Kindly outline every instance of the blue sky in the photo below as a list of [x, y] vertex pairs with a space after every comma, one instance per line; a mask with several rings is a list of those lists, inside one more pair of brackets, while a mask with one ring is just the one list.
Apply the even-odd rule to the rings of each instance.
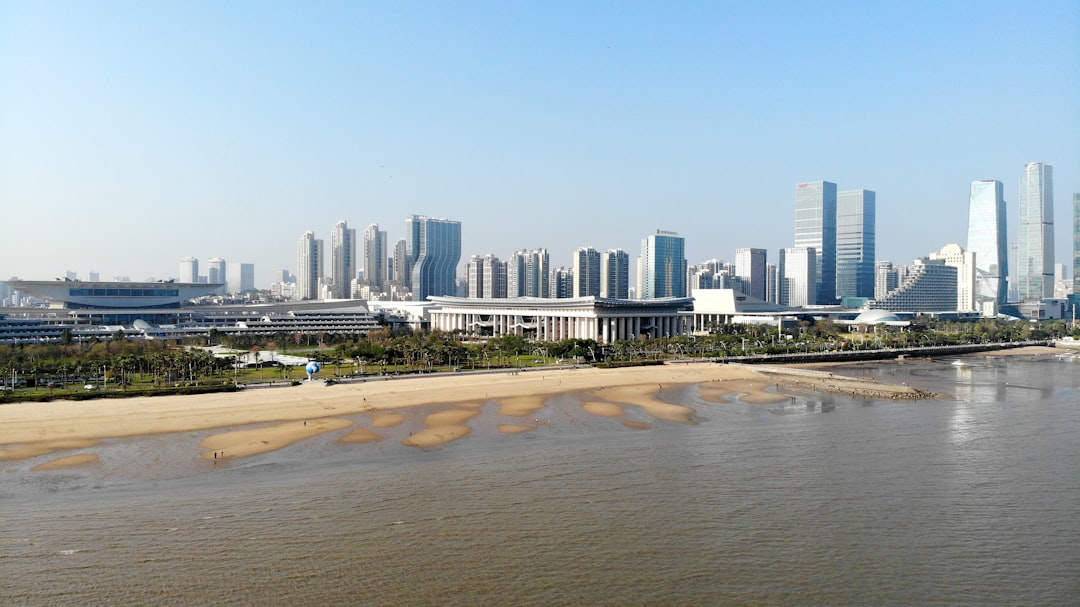
[[820, 179], [877, 192], [878, 258], [905, 263], [951, 242], [965, 243], [968, 187], [977, 178], [1003, 181], [1014, 237], [1018, 183], [1025, 161], [1054, 164], [1057, 261], [1071, 264], [1072, 194], [1080, 188], [1080, 3], [1060, 2], [183, 2], [0, 2], [0, 278], [49, 279], [70, 270], [139, 279], [177, 277], [182, 256], [255, 263], [257, 284], [267, 288], [274, 269], [296, 270], [296, 240], [309, 228], [327, 241], [333, 224], [343, 218], [359, 231], [377, 222], [393, 243], [404, 234], [404, 217], [413, 213], [462, 221], [463, 256], [547, 247], [554, 265], [569, 265], [571, 252], [582, 245], [639, 253], [641, 238], [661, 228], [685, 236], [688, 262], [733, 258], [735, 248], [792, 246], [795, 184]]

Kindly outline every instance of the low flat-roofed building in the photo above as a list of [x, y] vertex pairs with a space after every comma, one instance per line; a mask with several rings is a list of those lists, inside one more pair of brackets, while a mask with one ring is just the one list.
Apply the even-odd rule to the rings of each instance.
[[225, 283], [184, 283], [164, 281], [160, 282], [88, 282], [72, 280], [37, 281], [13, 280], [8, 282], [11, 288], [49, 301], [50, 307], [68, 309], [129, 309], [176, 308], [186, 301], [211, 294]]
[[595, 297], [564, 298], [560, 299], [526, 297], [506, 299], [486, 299], [431, 296], [427, 299], [435, 305], [429, 312], [431, 329], [449, 332], [459, 331], [468, 336], [483, 337], [498, 337], [511, 334], [541, 341], [557, 341], [569, 339], [591, 339], [603, 344], [609, 344], [621, 340], [649, 337], [667, 337], [685, 333], [693, 298], [662, 298], [647, 300], [614, 299]]

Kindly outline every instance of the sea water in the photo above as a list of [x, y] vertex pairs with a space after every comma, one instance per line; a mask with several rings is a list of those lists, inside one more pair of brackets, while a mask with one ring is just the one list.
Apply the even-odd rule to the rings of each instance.
[[[697, 425], [652, 420], [630, 407], [628, 417], [654, 425], [643, 430], [585, 413], [574, 395], [558, 397], [539, 413], [541, 426], [527, 434], [503, 435], [495, 425], [519, 420], [500, 416], [493, 402], [472, 423], [474, 434], [437, 449], [422, 451], [399, 444], [408, 428], [380, 430], [388, 439], [364, 445], [339, 445], [334, 434], [252, 459], [204, 468], [190, 451], [198, 436], [185, 435], [114, 441], [103, 447], [103, 465], [52, 472], [29, 472], [31, 462], [7, 463], [0, 477], [0, 605], [1076, 605], [1080, 600], [1080, 363], [1057, 358], [971, 358], [868, 364], [831, 370], [933, 389], [951, 397], [924, 401], [868, 401], [808, 392], [774, 405], [703, 402], [692, 389], [665, 391], [662, 397], [697, 409]], [[192, 467], [167, 463], [188, 457]]]

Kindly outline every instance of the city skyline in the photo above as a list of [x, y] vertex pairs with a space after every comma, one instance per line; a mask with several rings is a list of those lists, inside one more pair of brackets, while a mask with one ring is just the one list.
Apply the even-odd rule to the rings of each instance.
[[[462, 258], [545, 247], [554, 267], [568, 266], [576, 248], [638, 250], [639, 237], [662, 225], [685, 237], [687, 260], [732, 259], [737, 248], [791, 248], [791, 185], [819, 179], [876, 192], [877, 259], [904, 263], [965, 237], [970, 182], [989, 179], [1004, 182], [1011, 242], [1015, 242], [1019, 176], [1028, 161], [1055, 165], [1056, 217], [1068, 217], [1079, 165], [1080, 7], [1062, 0], [1020, 12], [1013, 4], [880, 6], [838, 2], [818, 5], [695, 3], [667, 6], [416, 4], [401, 6], [311, 4], [301, 11], [245, 3], [166, 5], [6, 3], [0, 7], [0, 199], [0, 279], [86, 275], [171, 278], [183, 257], [255, 264], [257, 286], [266, 289], [276, 271], [296, 269], [295, 241], [307, 229], [326, 239], [335, 221], [385, 226], [396, 243], [402, 218], [411, 213], [454, 218], [462, 223]], [[1055, 225], [1056, 260], [1070, 261], [1072, 236], [1067, 225]], [[971, 45], [973, 31], [994, 31], [994, 45]]]

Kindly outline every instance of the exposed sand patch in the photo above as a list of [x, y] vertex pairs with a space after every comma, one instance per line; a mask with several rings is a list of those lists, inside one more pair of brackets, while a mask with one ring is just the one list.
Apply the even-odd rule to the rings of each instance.
[[521, 424], [500, 424], [498, 427], [499, 432], [507, 434], [518, 434], [532, 431], [536, 429], [536, 426]]
[[650, 384], [605, 388], [603, 392], [604, 398], [610, 402], [630, 404], [641, 407], [649, 415], [653, 418], [682, 423], [694, 423], [693, 418], [694, 410], [689, 407], [667, 403], [657, 399], [655, 395], [662, 389], [659, 385], [655, 388]]
[[622, 422], [623, 425], [629, 428], [646, 430], [652, 428], [654, 425], [646, 422], [636, 421], [627, 420]]
[[339, 439], [338, 443], [364, 443], [375, 442], [383, 439], [382, 436], [372, 431], [365, 428], [358, 428]]
[[424, 420], [425, 425], [431, 427], [457, 425], [461, 425], [465, 422], [479, 415], [480, 411], [465, 409], [450, 409], [429, 414]]
[[12, 460], [25, 459], [51, 453], [59, 450], [80, 449], [99, 445], [100, 441], [92, 439], [61, 439], [22, 444], [10, 445], [0, 450], [0, 460]]
[[205, 450], [202, 457], [207, 460], [240, 458], [261, 454], [273, 451], [321, 434], [346, 428], [353, 425], [352, 421], [340, 418], [323, 418], [304, 422], [294, 421], [270, 426], [224, 433], [208, 437], [199, 444]]
[[798, 388], [820, 392], [828, 392], [844, 394], [856, 398], [907, 400], [937, 398], [941, 395], [911, 387], [892, 384], [880, 383], [872, 378], [864, 377], [857, 378], [839, 375], [827, 371], [802, 368], [790, 368], [768, 365], [759, 365], [755, 368], [768, 375], [768, 381]]
[[408, 419], [407, 415], [402, 413], [384, 412], [374, 412], [367, 414], [372, 421], [372, 425], [377, 428], [389, 428], [399, 425]]
[[46, 463], [40, 464], [31, 468], [32, 471], [44, 471], [60, 469], [81, 466], [100, 462], [99, 456], [95, 454], [78, 454], [57, 459]]
[[607, 402], [590, 401], [583, 404], [582, 407], [586, 412], [603, 417], [622, 417], [625, 413], [625, 408], [618, 404]]
[[499, 413], [506, 416], [525, 417], [546, 406], [544, 395], [533, 395], [533, 396], [511, 397], [500, 399], [500, 404]]
[[1044, 346], [1027, 346], [1023, 347], [1000, 350], [977, 353], [978, 356], [991, 357], [1018, 356], [1028, 356], [1051, 355], [1058, 354], [1063, 351], [1054, 347]]
[[470, 434], [472, 430], [465, 422], [479, 415], [480, 411], [476, 407], [467, 409], [450, 409], [433, 413], [424, 418], [424, 423], [428, 428], [412, 435], [401, 442], [405, 445], [422, 448], [428, 448], [441, 446]]

